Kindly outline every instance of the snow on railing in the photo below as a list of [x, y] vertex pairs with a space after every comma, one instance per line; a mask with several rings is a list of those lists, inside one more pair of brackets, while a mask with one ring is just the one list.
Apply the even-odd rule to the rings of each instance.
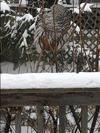
[[56, 88], [87, 88], [92, 88], [97, 87], [95, 88], [100, 88], [100, 72], [82, 72], [80, 73], [35, 73], [19, 74], [14, 74], [16, 75], [10, 74], [1, 74], [1, 89], [19, 89], [38, 88], [45, 88], [43, 89], [51, 88], [49, 89]]
[[[59, 133], [65, 133], [66, 129], [66, 105], [70, 105], [69, 106], [72, 112], [72, 114], [76, 112], [73, 112], [73, 105], [81, 105], [81, 125], [82, 126], [78, 125], [78, 128], [81, 133], [87, 133], [88, 131], [88, 126], [87, 128], [88, 122], [88, 105], [100, 105], [100, 72], [87, 72], [85, 73], [77, 73], [79, 74], [73, 73], [41, 73], [21, 74], [1, 74], [1, 106], [4, 107], [16, 107], [29, 106], [36, 105], [37, 109], [37, 129], [38, 133], [44, 133], [45, 131], [43, 114], [44, 108], [44, 106], [50, 106], [48, 105], [58, 106], [59, 108]], [[16, 117], [16, 121], [15, 128], [16, 133], [21, 133], [21, 115], [19, 112]], [[90, 130], [94, 131], [94, 127]], [[74, 118], [76, 123], [77, 122], [75, 118]], [[95, 106], [98, 107], [99, 109], [99, 106]]]

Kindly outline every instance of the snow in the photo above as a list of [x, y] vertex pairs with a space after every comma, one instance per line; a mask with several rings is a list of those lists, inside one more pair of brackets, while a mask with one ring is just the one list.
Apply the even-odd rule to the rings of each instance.
[[71, 113], [67, 113], [66, 115], [67, 119], [70, 123], [71, 124], [75, 124], [75, 121]]
[[5, 27], [10, 28], [10, 24], [11, 20], [10, 20], [6, 23]]
[[[48, 12], [52, 10], [49, 8], [44, 8], [44, 10], [43, 8], [44, 12]], [[41, 8], [39, 8], [37, 7], [36, 9], [39, 15], [40, 12], [41, 14]]]
[[24, 106], [25, 110], [29, 110], [30, 108], [30, 106], [25, 106], [25, 108]]
[[39, 16], [37, 15], [38, 16], [34, 17], [34, 22], [29, 28], [30, 31], [34, 29], [35, 30], [36, 30], [36, 26], [37, 20]]
[[80, 12], [78, 7], [76, 7], [73, 9], [73, 13], [79, 14]]
[[[88, 3], [85, 5], [85, 3], [81, 3], [80, 6], [81, 9], [84, 8], [84, 10], [85, 12], [92, 12], [91, 7], [93, 7], [93, 4], [90, 3]], [[84, 7], [85, 6], [85, 7]]]
[[23, 40], [20, 46], [20, 48], [23, 47], [28, 47], [27, 41], [26, 38], [23, 38]]
[[16, 19], [16, 21], [22, 21], [22, 20], [30, 22], [32, 20], [34, 20], [33, 16], [29, 13], [25, 14], [25, 15], [21, 17], [17, 16]]
[[80, 31], [80, 28], [77, 24], [72, 21], [70, 22], [72, 26], [72, 24], [73, 24], [75, 28], [75, 30], [79, 35]]
[[10, 8], [8, 4], [4, 1], [0, 2], [0, 12], [1, 10], [4, 14], [6, 11], [10, 12]]
[[22, 18], [23, 19], [26, 21], [31, 22], [29, 21], [34, 20], [33, 16], [29, 13], [25, 14]]
[[37, 12], [40, 13], [41, 9], [42, 8], [36, 8]]
[[30, 114], [30, 118], [36, 120], [37, 118], [37, 114], [35, 112]]
[[21, 17], [20, 16], [16, 16], [16, 21], [21, 21]]
[[91, 6], [92, 7], [95, 5], [90, 3], [85, 4], [87, 3], [81, 3], [80, 6], [80, 10], [79, 7], [75, 7], [73, 10], [73, 13], [79, 14], [80, 12], [80, 11], [84, 13], [85, 12], [92, 12]]
[[42, 89], [41, 88], [47, 89], [46, 88], [77, 88], [92, 88], [97, 87], [95, 88], [100, 88], [100, 72], [83, 72], [79, 73], [48, 73], [35, 73], [19, 74], [1, 74], [1, 89], [23, 89], [34, 88], [34, 89], [38, 88]]
[[34, 23], [29, 27], [29, 31], [34, 30], [32, 29], [36, 30], [36, 23]]
[[19, 0], [19, 4], [24, 5], [28, 4], [27, 0]]
[[27, 40], [26, 40], [29, 35], [28, 34], [26, 29], [22, 35], [23, 41], [21, 43], [20, 48], [24, 46], [24, 47], [28, 47]]
[[58, 0], [58, 4], [64, 7], [67, 7], [68, 5], [67, 6], [66, 1], [60, 0]]
[[29, 36], [27, 32], [27, 30], [25, 30], [22, 36], [23, 38], [27, 38]]
[[80, 29], [78, 25], [77, 25], [75, 30], [77, 30], [75, 31], [79, 34], [80, 33]]

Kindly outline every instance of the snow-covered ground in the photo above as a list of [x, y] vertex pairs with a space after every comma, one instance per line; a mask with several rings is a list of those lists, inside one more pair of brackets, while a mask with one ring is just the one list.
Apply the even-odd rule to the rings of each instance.
[[86, 73], [83, 72], [79, 73], [48, 73], [35, 73], [19, 74], [1, 74], [1, 89], [15, 89], [13, 88], [20, 89], [37, 88], [52, 88], [84, 88], [100, 88], [100, 72], [84, 72]]

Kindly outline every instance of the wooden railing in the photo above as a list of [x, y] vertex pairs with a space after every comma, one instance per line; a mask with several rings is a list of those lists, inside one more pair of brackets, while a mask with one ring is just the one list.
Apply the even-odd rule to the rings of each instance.
[[[99, 108], [100, 104], [100, 88], [72, 88], [68, 89], [61, 88], [59, 89], [53, 88], [51, 89], [22, 89], [24, 90], [18, 89], [2, 89], [1, 92], [1, 106], [4, 107], [11, 107], [31, 105], [36, 105], [37, 107], [37, 117], [38, 125], [37, 127], [38, 133], [44, 133], [44, 127], [43, 110], [43, 106], [55, 105], [59, 106], [59, 133], [65, 133], [65, 128], [66, 128], [65, 124], [66, 110], [66, 104], [67, 106], [68, 104], [73, 111], [73, 105], [80, 105], [82, 110], [81, 117], [82, 115], [81, 123], [81, 127], [79, 124], [79, 129], [81, 133], [87, 133], [88, 114], [87, 112], [89, 104], [90, 105], [98, 105]], [[20, 113], [19, 113], [16, 118], [16, 133], [20, 133], [21, 131], [21, 126], [20, 121], [21, 123], [20, 117]]]

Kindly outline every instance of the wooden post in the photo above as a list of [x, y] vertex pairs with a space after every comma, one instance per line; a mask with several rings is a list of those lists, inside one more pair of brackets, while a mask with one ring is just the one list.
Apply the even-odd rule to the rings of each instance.
[[88, 107], [86, 106], [82, 106], [82, 116], [81, 125], [81, 129], [82, 133], [87, 133], [88, 131], [87, 124], [88, 126]]
[[62, 105], [63, 106], [59, 106], [59, 133], [65, 133], [65, 129], [66, 121], [66, 106]]
[[15, 124], [15, 133], [21, 133], [21, 113], [19, 111], [16, 115]]
[[44, 122], [43, 113], [44, 109], [43, 106], [39, 105], [37, 105], [37, 127], [38, 133], [44, 133], [45, 132], [44, 127]]

